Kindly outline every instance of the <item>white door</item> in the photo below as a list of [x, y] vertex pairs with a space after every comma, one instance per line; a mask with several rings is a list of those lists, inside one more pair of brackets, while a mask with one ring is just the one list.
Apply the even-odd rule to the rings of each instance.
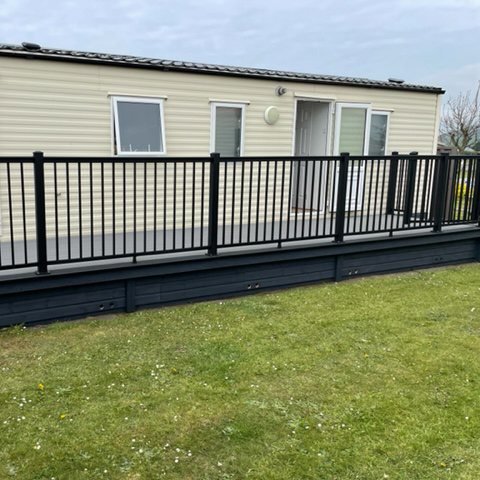
[[[371, 109], [370, 104], [359, 104], [337, 103], [336, 108], [335, 134], [334, 143], [334, 155], [339, 155], [344, 152], [348, 152], [353, 156], [360, 156], [367, 155], [368, 151], [368, 143], [370, 127]], [[362, 210], [362, 205], [365, 170], [364, 160], [350, 161], [348, 173], [346, 210]], [[336, 206], [336, 198], [332, 198], [332, 211], [334, 211]], [[335, 178], [338, 179], [339, 170], [337, 166]], [[335, 191], [337, 191], [338, 185], [336, 180]]]
[[[328, 104], [317, 102], [299, 101], [297, 104], [297, 112], [295, 146], [295, 157], [301, 157], [320, 156], [326, 154], [326, 147], [327, 129], [323, 125], [328, 123], [328, 113], [329, 109]], [[292, 205], [296, 208], [308, 210], [318, 210], [323, 211], [324, 196], [322, 193], [324, 186], [321, 176], [321, 162], [305, 161], [295, 162], [294, 168], [293, 189], [293, 201]]]
[[[296, 143], [295, 156], [298, 157], [306, 157], [310, 156], [311, 141], [312, 133], [312, 105], [305, 102], [298, 102], [297, 107]], [[295, 208], [302, 208], [307, 205], [305, 196], [306, 194], [304, 186], [305, 186], [306, 163], [305, 161], [295, 162], [295, 167], [293, 200]]]

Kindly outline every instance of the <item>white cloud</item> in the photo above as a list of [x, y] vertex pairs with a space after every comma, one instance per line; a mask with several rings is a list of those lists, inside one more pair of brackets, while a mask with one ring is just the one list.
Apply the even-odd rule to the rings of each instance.
[[438, 9], [442, 7], [458, 7], [475, 8], [480, 7], [480, 0], [400, 0], [400, 5], [407, 7], [429, 7]]
[[442, 86], [446, 91], [446, 98], [457, 96], [460, 92], [464, 93], [475, 90], [480, 80], [480, 63], [474, 63], [465, 65], [458, 68], [451, 68], [438, 71], [431, 74], [418, 81], [421, 83], [430, 84]]

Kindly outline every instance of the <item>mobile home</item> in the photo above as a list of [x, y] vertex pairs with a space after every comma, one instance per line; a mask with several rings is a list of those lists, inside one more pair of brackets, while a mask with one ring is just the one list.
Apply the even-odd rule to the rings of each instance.
[[[92, 237], [99, 232], [113, 235], [111, 253], [116, 253], [115, 239], [119, 224], [125, 232], [142, 231], [172, 230], [174, 247], [177, 228], [203, 229], [203, 216], [207, 206], [209, 169], [186, 161], [178, 166], [173, 160], [184, 158], [207, 158], [213, 151], [232, 160], [221, 172], [225, 188], [220, 189], [219, 205], [223, 207], [223, 225], [233, 225], [234, 216], [250, 224], [246, 199], [256, 195], [256, 220], [273, 221], [294, 214], [333, 218], [336, 208], [335, 191], [339, 165], [334, 164], [327, 170], [321, 163], [304, 161], [285, 163], [286, 157], [319, 159], [347, 152], [354, 156], [382, 157], [394, 151], [406, 153], [414, 151], [427, 155], [436, 153], [442, 88], [414, 85], [393, 79], [381, 81], [367, 79], [237, 67], [45, 48], [35, 44], [0, 45], [0, 156], [12, 158], [30, 157], [34, 151], [41, 151], [48, 158], [57, 160], [45, 165], [45, 191], [47, 214], [47, 235], [54, 239], [64, 236], [80, 238], [73, 247], [81, 253], [84, 235]], [[1, 242], [11, 244], [34, 234], [33, 168], [19, 161], [18, 165], [0, 164], [0, 214], [2, 231]], [[347, 210], [364, 212], [369, 209], [373, 193], [372, 183], [390, 174], [380, 163], [369, 166], [362, 160], [355, 160], [349, 170]], [[72, 157], [91, 159], [90, 163], [72, 165], [58, 160]], [[274, 165], [260, 161], [254, 164], [253, 158], [279, 158], [284, 163]], [[106, 166], [95, 158], [112, 158], [112, 166]], [[383, 199], [388, 193], [375, 191], [375, 195]], [[15, 222], [15, 217], [23, 217], [23, 222]], [[196, 245], [192, 233], [191, 248]], [[232, 226], [231, 243], [235, 244]]]

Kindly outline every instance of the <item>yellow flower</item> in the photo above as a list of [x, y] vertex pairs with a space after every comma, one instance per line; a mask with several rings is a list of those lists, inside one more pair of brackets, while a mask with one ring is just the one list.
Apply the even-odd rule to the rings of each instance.
[[42, 391], [44, 391], [44, 386], [41, 382], [39, 385], [38, 383], [38, 388]]
[[368, 358], [369, 355], [366, 353], [364, 355], [365, 358]]
[[179, 371], [175, 368], [172, 368], [171, 370], [173, 374], [177, 374], [178, 372]]
[[61, 419], [65, 418], [66, 415], [64, 414], [60, 414], [59, 417]]

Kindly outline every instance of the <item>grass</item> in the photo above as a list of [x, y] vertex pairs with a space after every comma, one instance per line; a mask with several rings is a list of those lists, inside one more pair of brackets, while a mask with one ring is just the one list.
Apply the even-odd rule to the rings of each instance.
[[302, 288], [250, 297], [64, 323], [30, 329], [12, 328], [0, 332], [0, 478], [35, 479], [288, 479], [479, 479], [480, 468], [480, 264], [425, 272], [361, 279], [357, 281]]

